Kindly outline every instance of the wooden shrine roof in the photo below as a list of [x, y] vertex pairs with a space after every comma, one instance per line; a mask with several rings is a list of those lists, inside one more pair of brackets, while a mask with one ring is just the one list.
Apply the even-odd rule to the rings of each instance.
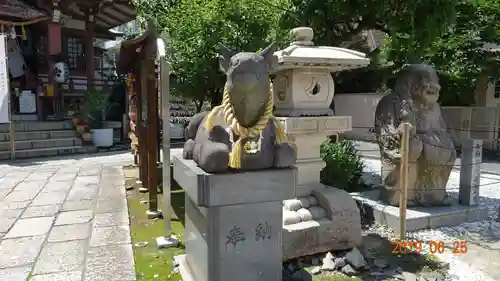
[[117, 72], [123, 74], [132, 71], [135, 67], [136, 63], [139, 59], [138, 54], [139, 56], [139, 51], [145, 44], [147, 40], [147, 34], [145, 33], [136, 38], [129, 40], [125, 40], [120, 43], [121, 45], [119, 53], [116, 62], [116, 66]]
[[122, 74], [133, 71], [137, 64], [135, 63], [139, 61], [139, 51], [149, 42], [153, 42], [147, 39], [154, 39], [155, 44], [154, 48], [157, 53], [159, 48], [164, 48], [164, 46], [158, 46], [158, 39], [155, 26], [151, 21], [148, 24], [146, 32], [135, 38], [134, 39], [121, 41], [120, 45], [121, 45], [117, 60], [116, 65], [117, 72]]
[[47, 17], [46, 13], [42, 11], [32, 7], [30, 5], [26, 4], [19, 0], [4, 0], [0, 2], [0, 17], [5, 18], [16, 20], [21, 20], [25, 21], [37, 19]]
[[106, 29], [114, 28], [135, 19], [136, 17], [135, 7], [130, 0], [67, 0], [59, 2], [63, 9], [63, 12], [70, 15], [76, 19], [85, 19], [85, 11], [88, 9], [95, 9], [94, 15], [96, 26], [97, 28]]

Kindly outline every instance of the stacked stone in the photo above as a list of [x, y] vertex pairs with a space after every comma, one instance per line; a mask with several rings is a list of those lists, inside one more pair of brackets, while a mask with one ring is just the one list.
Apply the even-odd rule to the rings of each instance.
[[283, 212], [283, 225], [289, 225], [309, 221], [316, 220], [327, 219], [327, 215], [326, 210], [319, 205], [315, 196], [311, 195], [312, 196], [305, 196], [294, 199], [284, 201]]

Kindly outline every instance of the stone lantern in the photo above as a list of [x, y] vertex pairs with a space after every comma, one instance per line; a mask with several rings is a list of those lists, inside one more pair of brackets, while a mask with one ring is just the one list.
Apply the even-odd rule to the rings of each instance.
[[296, 199], [284, 200], [283, 259], [288, 259], [333, 250], [347, 249], [361, 242], [361, 226], [359, 212], [355, 202], [347, 192], [320, 184], [320, 171], [325, 166], [320, 156], [320, 145], [331, 135], [351, 130], [351, 116], [335, 116], [330, 106], [334, 96], [334, 80], [331, 73], [351, 69], [366, 67], [370, 61], [363, 53], [343, 48], [316, 46], [312, 43], [314, 31], [306, 26], [292, 29], [291, 34], [294, 41], [286, 48], [275, 53], [278, 59], [278, 64], [273, 83], [276, 109], [274, 113], [283, 124], [287, 133], [293, 138], [297, 147], [297, 186], [295, 192]]
[[278, 64], [276, 72], [276, 77], [274, 81], [275, 103], [276, 108], [275, 115], [296, 117], [305, 116], [334, 116], [333, 111], [329, 108], [334, 96], [334, 81], [330, 73], [364, 67], [370, 63], [363, 53], [343, 48], [332, 47], [314, 46], [313, 41], [313, 29], [306, 27], [299, 27], [291, 31], [294, 41], [285, 49], [274, 53], [278, 58]]

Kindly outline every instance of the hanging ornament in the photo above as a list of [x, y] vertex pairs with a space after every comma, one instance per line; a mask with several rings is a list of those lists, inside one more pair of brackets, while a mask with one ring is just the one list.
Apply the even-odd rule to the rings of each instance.
[[69, 69], [68, 65], [64, 62], [59, 62], [55, 63], [53, 69], [56, 83], [64, 83], [68, 81], [69, 79]]
[[15, 29], [16, 28], [12, 25], [11, 27], [10, 34], [11, 39], [16, 39], [16, 34], [17, 36]]

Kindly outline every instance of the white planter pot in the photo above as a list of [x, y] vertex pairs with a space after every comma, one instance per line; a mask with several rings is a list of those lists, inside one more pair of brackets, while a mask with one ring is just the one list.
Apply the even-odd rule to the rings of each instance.
[[93, 129], [92, 132], [92, 141], [95, 147], [109, 147], [113, 146], [113, 129], [111, 128], [106, 128], [104, 129]]

